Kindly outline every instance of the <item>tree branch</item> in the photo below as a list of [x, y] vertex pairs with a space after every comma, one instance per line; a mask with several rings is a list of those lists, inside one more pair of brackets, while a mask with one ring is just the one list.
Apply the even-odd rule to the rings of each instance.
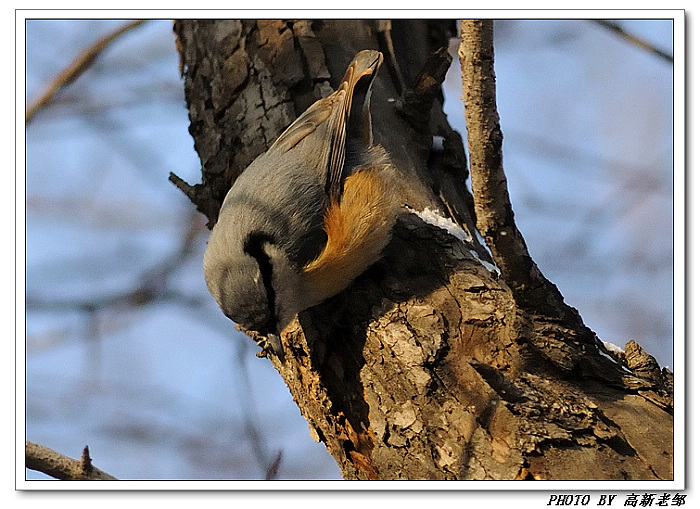
[[73, 82], [89, 68], [100, 54], [113, 42], [125, 33], [143, 24], [145, 20], [134, 20], [122, 26], [98, 40], [94, 44], [83, 51], [62, 71], [51, 81], [42, 94], [27, 107], [25, 123], [27, 125], [39, 111], [50, 104], [59, 90]]
[[555, 285], [546, 279], [530, 256], [524, 239], [516, 224], [508, 190], [503, 164], [502, 146], [503, 138], [496, 106], [496, 93], [492, 20], [462, 20], [461, 25], [461, 40], [459, 51], [462, 69], [463, 93], [468, 140], [476, 225], [491, 251], [492, 256], [519, 305], [528, 312], [566, 323], [570, 327], [581, 329], [585, 327], [577, 312], [564, 303], [563, 297]]
[[639, 381], [600, 353], [605, 351], [603, 344], [584, 323], [577, 310], [566, 304], [558, 288], [544, 276], [530, 256], [524, 239], [516, 224], [509, 196], [503, 165], [502, 146], [503, 136], [496, 107], [496, 100], [492, 20], [463, 20], [461, 24], [461, 41], [459, 52], [462, 68], [463, 90], [474, 201], [478, 228], [492, 253], [493, 258], [519, 307], [525, 312], [523, 316], [535, 332], [530, 336], [537, 348], [558, 367], [568, 372], [578, 370], [607, 382], [637, 388]]
[[412, 87], [405, 89], [401, 98], [396, 105], [397, 109], [409, 123], [413, 129], [419, 132], [428, 134], [431, 126], [429, 120], [431, 111], [435, 102], [442, 92], [442, 84], [449, 69], [452, 59], [445, 47], [430, 55], [414, 82]]
[[462, 68], [463, 89], [473, 190], [478, 229], [484, 237], [496, 262], [509, 284], [515, 288], [533, 286], [539, 274], [533, 274], [534, 263], [530, 257], [524, 240], [515, 223], [512, 207], [508, 193], [502, 158], [502, 145], [503, 137], [496, 108], [496, 100], [492, 20], [463, 20], [461, 26], [461, 44], [459, 50]]
[[673, 55], [655, 46], [649, 42], [628, 32], [617, 23], [609, 20], [594, 19], [593, 22], [613, 32], [634, 45], [651, 52], [656, 55], [673, 64], [674, 60]]
[[64, 480], [116, 480], [118, 479], [105, 472], [93, 466], [89, 453], [89, 447], [85, 446], [80, 460], [70, 458], [44, 446], [26, 440], [25, 447], [25, 464], [26, 468], [42, 472], [57, 479]]
[[503, 136], [496, 107], [496, 98], [492, 20], [464, 20], [461, 24], [461, 41], [459, 52], [462, 68], [463, 94], [468, 135], [468, 144], [477, 227], [484, 238], [498, 267], [520, 305], [529, 310], [545, 311], [546, 315], [559, 317], [570, 314], [573, 310], [564, 304], [562, 296], [556, 287], [546, 279], [530, 256], [524, 239], [516, 224], [508, 190], [503, 164], [502, 148]]

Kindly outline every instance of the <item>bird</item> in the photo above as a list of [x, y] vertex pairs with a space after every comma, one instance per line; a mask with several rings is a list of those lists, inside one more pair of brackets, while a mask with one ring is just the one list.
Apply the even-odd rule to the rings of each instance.
[[382, 52], [364, 49], [356, 54], [335, 91], [311, 105], [258, 157], [236, 179], [223, 201], [216, 224], [212, 229], [203, 260], [205, 280], [210, 292], [225, 315], [244, 329], [268, 336], [276, 353], [282, 348], [278, 336], [299, 312], [314, 306], [341, 292], [369, 267], [378, 261], [390, 239], [401, 204], [396, 187], [397, 171], [387, 151], [373, 139], [370, 105], [372, 85], [383, 60]]

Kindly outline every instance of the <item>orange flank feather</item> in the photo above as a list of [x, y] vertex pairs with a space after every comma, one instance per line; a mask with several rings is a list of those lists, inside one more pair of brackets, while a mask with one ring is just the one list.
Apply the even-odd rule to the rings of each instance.
[[383, 249], [389, 241], [399, 205], [394, 197], [395, 193], [388, 189], [388, 184], [375, 168], [369, 167], [351, 175], [345, 179], [343, 193], [339, 201], [332, 203], [326, 212], [325, 221], [325, 230], [328, 238], [325, 246], [319, 256], [304, 267], [303, 276], [314, 293], [313, 300], [321, 301], [343, 290], [353, 280], [379, 259]]

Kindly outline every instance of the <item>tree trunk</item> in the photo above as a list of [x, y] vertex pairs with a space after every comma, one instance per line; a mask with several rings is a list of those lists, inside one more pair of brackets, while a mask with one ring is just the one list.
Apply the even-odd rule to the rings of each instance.
[[[441, 83], [450, 61], [445, 49], [457, 23], [443, 20], [353, 21], [198, 20], [175, 23], [193, 139], [202, 163], [202, 183], [192, 186], [170, 176], [214, 225], [221, 202], [234, 180], [301, 111], [333, 90], [356, 51], [371, 48], [385, 52], [385, 66], [380, 70], [371, 99], [375, 139], [384, 146], [403, 175], [406, 203], [416, 211], [428, 210], [454, 221], [461, 229], [457, 235], [409, 212], [400, 217], [384, 258], [340, 294], [301, 314], [283, 334], [284, 360], [270, 356], [309, 423], [312, 436], [324, 442], [348, 479], [672, 479], [673, 441], [672, 376], [632, 342], [623, 354], [610, 353], [531, 260], [513, 219], [500, 158], [500, 132], [491, 82], [493, 55], [488, 22], [467, 23], [462, 47], [475, 200], [464, 185], [469, 172], [461, 138], [450, 128], [441, 109]], [[480, 244], [475, 222], [490, 250]]]

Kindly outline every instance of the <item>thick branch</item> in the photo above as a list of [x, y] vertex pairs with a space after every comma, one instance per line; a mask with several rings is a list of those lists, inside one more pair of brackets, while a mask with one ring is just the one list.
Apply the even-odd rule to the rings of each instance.
[[557, 287], [546, 279], [530, 256], [524, 239], [515, 222], [503, 166], [502, 147], [503, 135], [500, 128], [496, 103], [493, 39], [493, 22], [489, 20], [464, 20], [461, 26], [461, 43], [459, 51], [462, 67], [463, 91], [477, 225], [492, 253], [493, 257], [523, 314], [531, 334], [526, 335], [545, 357], [565, 372], [581, 372], [609, 383], [636, 390], [649, 382], [630, 375], [623, 367], [606, 356], [604, 346], [596, 336], [583, 322], [577, 310], [567, 305]]
[[25, 464], [26, 468], [42, 472], [57, 479], [64, 480], [117, 480], [116, 478], [93, 466], [88, 447], [84, 448], [83, 453], [80, 460], [73, 459], [41, 445], [26, 440], [25, 451]]
[[626, 378], [624, 372], [597, 354], [604, 348], [592, 331], [586, 327], [577, 311], [566, 304], [557, 287], [546, 279], [530, 256], [524, 239], [515, 222], [503, 166], [502, 146], [503, 136], [496, 107], [496, 98], [492, 20], [463, 20], [461, 26], [461, 42], [459, 52], [462, 68], [463, 87], [474, 200], [478, 228], [491, 251], [493, 257], [513, 295], [533, 331], [531, 338], [547, 357], [559, 367], [569, 371], [578, 366], [594, 376], [599, 376], [610, 382]]
[[477, 222], [477, 226], [491, 250], [494, 259], [512, 288], [524, 290], [538, 284], [542, 277], [529, 255], [525, 242], [515, 223], [514, 216], [508, 192], [502, 157], [502, 145], [503, 137], [496, 108], [496, 100], [492, 20], [464, 20], [461, 26], [461, 42], [459, 53], [462, 65], [463, 94], [468, 135], [468, 144]]

